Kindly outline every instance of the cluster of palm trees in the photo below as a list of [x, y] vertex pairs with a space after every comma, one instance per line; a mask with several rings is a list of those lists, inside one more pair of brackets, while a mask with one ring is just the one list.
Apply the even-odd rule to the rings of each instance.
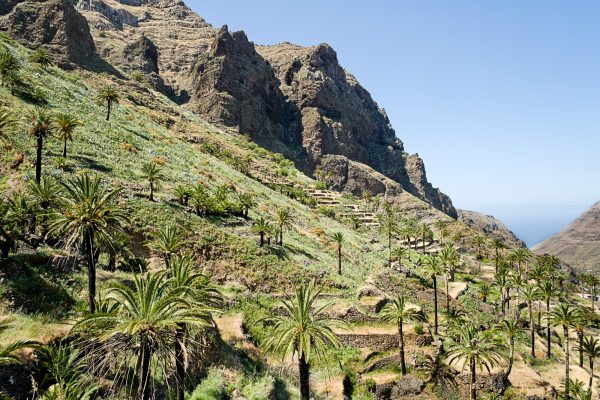
[[283, 246], [283, 236], [285, 229], [288, 229], [292, 227], [293, 217], [289, 209], [280, 207], [275, 210], [274, 221], [270, 222], [263, 217], [259, 217], [254, 223], [252, 227], [253, 232], [259, 235], [259, 246], [263, 247], [267, 242], [270, 246], [272, 239], [281, 246]]
[[[217, 186], [214, 190], [210, 190], [206, 185], [200, 183], [194, 186], [177, 185], [174, 189], [174, 195], [177, 202], [186, 207], [191, 207], [196, 215], [201, 216], [236, 215], [248, 219], [249, 210], [257, 205], [254, 194], [243, 192], [237, 192], [234, 186], [230, 184], [224, 184]], [[159, 166], [155, 163], [150, 163], [145, 174], [145, 178], [150, 182], [150, 200], [153, 200], [153, 192], [155, 185], [163, 179]]]
[[381, 231], [385, 236], [387, 240], [387, 263], [389, 268], [391, 268], [394, 256], [397, 260], [400, 268], [402, 264], [402, 256], [406, 251], [401, 247], [393, 248], [393, 242], [400, 239], [404, 240], [406, 244], [406, 248], [407, 258], [410, 259], [411, 246], [414, 246], [414, 250], [417, 250], [418, 240], [422, 240], [422, 249], [425, 250], [425, 244], [427, 240], [433, 240], [433, 231], [427, 224], [418, 222], [417, 219], [410, 217], [402, 217], [398, 209], [391, 204], [387, 203], [383, 206], [383, 210], [378, 216]]

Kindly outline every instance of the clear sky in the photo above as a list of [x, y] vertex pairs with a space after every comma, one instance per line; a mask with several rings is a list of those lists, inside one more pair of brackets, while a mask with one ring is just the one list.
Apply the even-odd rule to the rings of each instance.
[[600, 199], [600, 16], [600, 1], [575, 1], [452, 1], [268, 0], [188, 0], [187, 4], [214, 26], [229, 25], [230, 30], [244, 30], [254, 43], [273, 44], [285, 41], [311, 46], [325, 41], [335, 48], [342, 65], [356, 76], [381, 107], [385, 108], [399, 137], [409, 152], [417, 152], [424, 158], [430, 181], [451, 196], [456, 207], [497, 215], [531, 245], [552, 233]]

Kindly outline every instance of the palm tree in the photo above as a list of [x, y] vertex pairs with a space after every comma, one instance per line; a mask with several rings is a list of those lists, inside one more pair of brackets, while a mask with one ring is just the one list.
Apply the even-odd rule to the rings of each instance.
[[[591, 304], [592, 310], [595, 310], [595, 306], [596, 288], [600, 284], [600, 280], [596, 275], [590, 274], [585, 274], [583, 280], [584, 283], [588, 285], [589, 288]], [[1, 130], [1, 124], [0, 126], [0, 132]]]
[[440, 251], [439, 256], [440, 262], [444, 265], [445, 269], [444, 280], [445, 278], [446, 298], [446, 311], [449, 311], [450, 307], [449, 281], [449, 280], [453, 280], [454, 275], [453, 268], [454, 268], [458, 258], [455, 248], [451, 245], [447, 245]]
[[290, 355], [298, 355], [301, 400], [309, 400], [310, 394], [310, 364], [314, 355], [319, 359], [323, 359], [328, 348], [333, 347], [339, 347], [340, 343], [332, 328], [342, 325], [344, 321], [326, 316], [325, 311], [328, 307], [327, 305], [314, 309], [314, 304], [321, 291], [314, 288], [314, 282], [310, 284], [302, 284], [295, 288], [295, 298], [281, 301], [284, 308], [284, 314], [266, 320], [273, 324], [273, 331], [265, 343], [266, 351], [281, 353], [283, 357]]
[[[14, 353], [24, 348], [34, 348], [40, 345], [38, 342], [31, 340], [19, 340], [6, 345], [0, 347], [0, 364], [7, 363], [20, 363], [20, 360]], [[13, 319], [5, 317], [1, 317], [0, 320], [0, 335], [9, 329], [10, 329], [13, 323]]]
[[118, 104], [120, 96], [116, 88], [112, 85], [108, 85], [101, 88], [98, 93], [97, 98], [99, 102], [106, 103], [107, 109], [106, 121], [109, 121], [113, 104]]
[[506, 333], [508, 337], [509, 341], [509, 357], [507, 369], [504, 373], [505, 377], [508, 378], [512, 370], [513, 365], [514, 361], [515, 347], [515, 337], [521, 330], [518, 319], [514, 318], [509, 318], [501, 321], [500, 329]]
[[444, 269], [441, 263], [439, 258], [435, 255], [428, 255], [423, 259], [424, 272], [432, 279], [434, 295], [434, 332], [437, 336], [438, 332], [438, 308], [437, 285], [437, 276], [444, 274]]
[[289, 209], [285, 208], [278, 208], [276, 211], [276, 224], [278, 225], [279, 235], [279, 245], [282, 246], [283, 244], [283, 234], [284, 228], [291, 227], [292, 217], [289, 211]]
[[260, 217], [254, 224], [252, 228], [253, 232], [257, 233], [260, 237], [260, 247], [264, 246], [265, 239], [265, 235], [266, 235], [269, 229], [269, 222], [267, 221], [262, 217]]
[[586, 336], [580, 346], [580, 348], [585, 354], [589, 359], [590, 375], [589, 379], [588, 396], [591, 400], [591, 394], [593, 381], [594, 371], [594, 363], [595, 359], [600, 358], [600, 340], [591, 336]]
[[533, 302], [537, 300], [538, 296], [538, 293], [534, 285], [529, 284], [525, 284], [522, 290], [523, 296], [525, 301], [527, 302], [529, 315], [530, 341], [531, 339], [531, 356], [535, 359], [535, 323], [533, 313]]
[[73, 141], [73, 133], [76, 128], [82, 125], [82, 122], [75, 117], [71, 115], [65, 114], [58, 114], [55, 118], [55, 122], [57, 134], [63, 141], [63, 157], [66, 158], [67, 156], [67, 141]]
[[[42, 220], [42, 230], [41, 234], [43, 240], [48, 233], [46, 221], [49, 210], [58, 206], [60, 202], [60, 186], [56, 180], [49, 176], [43, 176], [40, 182], [31, 181], [28, 187], [28, 192]], [[34, 231], [37, 217], [34, 213], [30, 221], [31, 227]]]
[[472, 323], [468, 323], [457, 327], [456, 331], [451, 336], [447, 354], [449, 364], [459, 363], [463, 363], [463, 369], [468, 366], [470, 373], [470, 378], [469, 385], [470, 393], [469, 400], [476, 400], [476, 371], [484, 368], [488, 371], [499, 363], [501, 357], [498, 351], [498, 347], [494, 340], [490, 331], [481, 331]]
[[164, 176], [162, 173], [162, 168], [158, 164], [154, 162], [150, 162], [143, 165], [142, 170], [142, 177], [148, 181], [150, 186], [149, 200], [154, 202], [154, 192], [155, 186], [157, 189], [161, 182], [164, 178]]
[[95, 313], [96, 277], [96, 242], [101, 242], [108, 246], [115, 241], [120, 234], [124, 234], [123, 227], [128, 220], [125, 212], [117, 201], [120, 190], [112, 190], [103, 185], [100, 176], [91, 177], [86, 173], [63, 184], [65, 195], [62, 207], [51, 215], [50, 233], [63, 238], [65, 249], [77, 248], [83, 252], [87, 258], [88, 270], [88, 285], [89, 309], [91, 313]]
[[477, 235], [472, 239], [472, 243], [477, 249], [477, 256], [480, 257], [481, 257], [482, 249], [486, 242], [485, 237], [484, 237], [481, 235]]
[[398, 222], [396, 218], [390, 205], [386, 205], [383, 213], [379, 214], [378, 217], [380, 228], [387, 238], [387, 246], [388, 264], [388, 268], [391, 268], [392, 260], [391, 250], [392, 242], [392, 237], [397, 229]]
[[399, 340], [399, 347], [401, 370], [402, 375], [406, 375], [404, 342], [403, 323], [406, 322], [415, 322], [426, 321], [426, 317], [422, 310], [416, 307], [406, 304], [404, 295], [398, 295], [381, 310], [380, 315], [383, 322], [395, 322], [398, 328]]
[[148, 244], [151, 250], [159, 252], [163, 257], [166, 267], [169, 268], [171, 259], [176, 253], [182, 249], [186, 242], [186, 234], [184, 230], [177, 226], [173, 225], [168, 225], [160, 228], [155, 232], [151, 234], [151, 238]]
[[429, 238], [432, 238], [433, 234], [433, 232], [430, 227], [427, 224], [423, 223], [418, 225], [418, 229], [420, 233], [422, 241], [422, 251], [424, 252], [426, 247], [425, 244], [425, 240]]
[[18, 75], [21, 68], [21, 63], [17, 57], [13, 53], [7, 49], [2, 49], [4, 50], [0, 50], [0, 79], [3, 85], [7, 85], [7, 84], [10, 79], [11, 75], [13, 76]]
[[563, 330], [563, 335], [565, 358], [565, 394], [564, 399], [569, 400], [569, 349], [570, 351], [569, 342], [569, 328], [572, 327], [575, 322], [579, 317], [579, 310], [565, 302], [557, 304], [548, 316], [548, 320], [552, 323], [553, 326], [562, 326]]
[[29, 61], [32, 63], [40, 65], [43, 68], [45, 68], [51, 65], [52, 65], [52, 60], [46, 51], [42, 48], [37, 48], [29, 57]]
[[8, 141], [9, 132], [16, 124], [16, 122], [12, 115], [12, 113], [8, 110], [0, 109], [0, 141]]
[[400, 246], [396, 247], [392, 250], [392, 255], [395, 259], [396, 258], [398, 265], [398, 269], [402, 269], [402, 257], [404, 253], [404, 251], [402, 247]]
[[513, 258], [513, 259], [517, 264], [518, 270], [520, 275], [522, 272], [522, 264], [528, 262], [531, 256], [529, 251], [525, 248], [519, 248], [512, 254]]
[[52, 117], [48, 110], [44, 108], [34, 108], [31, 112], [28, 118], [29, 119], [28, 134], [35, 138], [37, 143], [36, 148], [36, 161], [35, 180], [39, 183], [41, 179], [43, 143], [45, 138], [51, 135], [52, 131]]
[[248, 216], [249, 210], [257, 205], [253, 195], [249, 193], [240, 193], [238, 196], [238, 202], [242, 209], [243, 217], [248, 220]]
[[[205, 324], [200, 324], [201, 327], [212, 325], [212, 313], [216, 312], [221, 305], [222, 300], [222, 296], [218, 289], [212, 284], [210, 278], [206, 275], [199, 273], [192, 273], [192, 258], [188, 255], [174, 257], [169, 272], [173, 289], [183, 288], [184, 290], [182, 294], [202, 319], [204, 320]], [[184, 400], [185, 367], [186, 345], [189, 328], [188, 323], [179, 323], [176, 330], [175, 352], [177, 395], [178, 400]]]
[[440, 241], [443, 242], [446, 234], [447, 234], [447, 231], [448, 221], [440, 219], [439, 219], [434, 222], [434, 225], [438, 231], [440, 235]]
[[489, 296], [492, 292], [492, 287], [489, 283], [484, 281], [479, 285], [478, 289], [479, 297], [483, 303], [486, 303]]
[[499, 239], [496, 238], [492, 240], [491, 244], [494, 249], [495, 253], [495, 271], [497, 274], [498, 270], [500, 253], [501, 250], [506, 249], [506, 245]]
[[192, 194], [192, 191], [187, 186], [181, 185], [177, 185], [174, 189], [174, 195], [175, 197], [181, 205], [186, 206], [187, 206], [190, 198]]
[[[545, 300], [546, 308], [546, 315], [549, 316], [550, 314], [550, 301], [552, 297], [556, 294], [556, 290], [551, 280], [546, 280], [541, 282], [538, 286], [538, 291], [541, 298]], [[547, 327], [546, 331], [547, 339], [547, 358], [551, 358], [551, 332], [550, 325], [551, 327], [551, 322], [550, 318], [547, 318]]]
[[342, 275], [342, 246], [344, 239], [343, 235], [341, 232], [337, 232], [332, 235], [331, 239], [335, 244], [337, 248], [338, 264], [338, 275]]
[[[79, 335], [90, 336], [88, 355], [94, 358], [93, 366], [95, 375], [102, 376], [114, 365], [129, 369], [130, 362], [135, 358], [137, 382], [135, 397], [132, 392], [129, 398], [134, 397], [139, 400], [151, 399], [151, 378], [153, 374], [152, 367], [163, 368], [160, 375], [165, 377], [171, 374], [172, 344], [178, 339], [175, 334], [182, 324], [202, 329], [213, 324], [209, 314], [205, 310], [197, 307], [188, 295], [190, 288], [177, 286], [167, 276], [165, 272], [147, 274], [144, 278], [134, 276], [134, 289], [124, 285], [111, 286], [105, 296], [105, 301], [114, 305], [113, 312], [91, 314], [76, 324], [73, 330]], [[115, 378], [126, 380], [130, 379], [127, 371], [115, 371]], [[134, 382], [125, 382], [124, 389], [133, 390]], [[157, 359], [155, 363], [151, 361]]]
[[573, 322], [572, 326], [577, 336], [578, 341], [578, 345], [579, 367], [583, 369], [583, 350], [582, 345], [584, 337], [584, 330], [590, 325], [590, 321], [593, 321], [595, 318], [595, 313], [590, 309], [579, 305], [577, 319]]

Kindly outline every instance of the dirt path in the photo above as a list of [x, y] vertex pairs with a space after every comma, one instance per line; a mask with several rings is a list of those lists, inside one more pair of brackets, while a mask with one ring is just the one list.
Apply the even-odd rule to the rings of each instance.
[[449, 294], [453, 299], [457, 299], [459, 295], [463, 293], [467, 288], [467, 283], [465, 282], [449, 282]]

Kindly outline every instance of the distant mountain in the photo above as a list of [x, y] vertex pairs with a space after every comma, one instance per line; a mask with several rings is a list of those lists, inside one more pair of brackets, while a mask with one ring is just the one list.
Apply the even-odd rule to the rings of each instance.
[[520, 239], [505, 225], [501, 221], [490, 215], [485, 215], [477, 212], [464, 210], [458, 210], [458, 219], [474, 230], [484, 233], [492, 237], [497, 238], [514, 247], [525, 247], [525, 243]]
[[576, 267], [583, 268], [592, 268], [600, 271], [600, 202], [597, 202], [581, 216], [554, 235], [535, 246], [531, 249], [537, 254], [553, 254]]

